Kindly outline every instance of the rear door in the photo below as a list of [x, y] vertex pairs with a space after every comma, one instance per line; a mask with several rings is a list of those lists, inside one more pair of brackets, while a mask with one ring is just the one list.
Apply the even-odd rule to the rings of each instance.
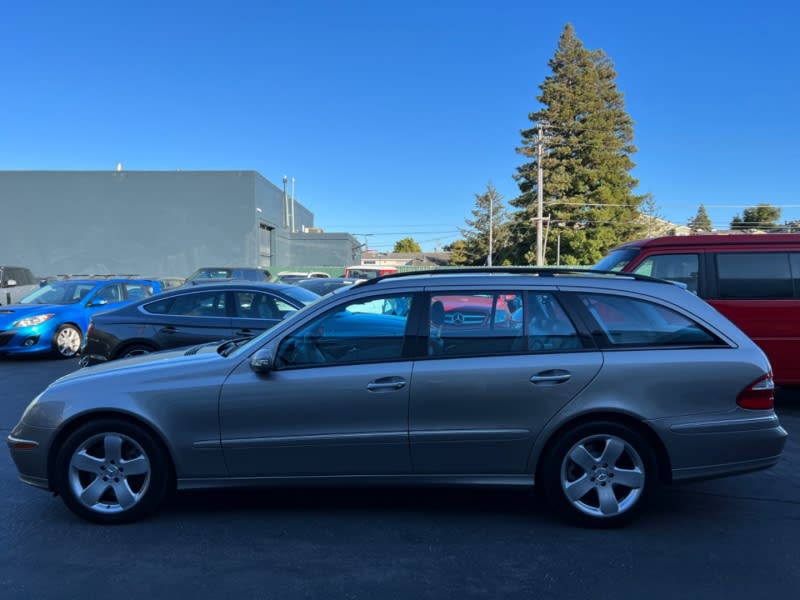
[[232, 292], [233, 301], [232, 328], [236, 337], [242, 337], [255, 336], [278, 323], [287, 315], [298, 309], [276, 295], [264, 292], [249, 290], [238, 290]]
[[429, 300], [433, 321], [429, 328], [428, 356], [415, 362], [409, 412], [410, 445], [414, 472], [422, 474], [523, 474], [534, 442], [539, 432], [555, 413], [580, 392], [597, 373], [602, 365], [602, 354], [593, 347], [587, 332], [569, 318], [554, 293], [546, 289], [526, 293], [512, 289], [495, 289], [490, 291], [463, 291], [432, 290]]
[[174, 348], [204, 343], [233, 337], [232, 319], [228, 315], [229, 295], [224, 289], [193, 292], [155, 301], [144, 306], [143, 310], [154, 317], [150, 322], [151, 338], [162, 348]]

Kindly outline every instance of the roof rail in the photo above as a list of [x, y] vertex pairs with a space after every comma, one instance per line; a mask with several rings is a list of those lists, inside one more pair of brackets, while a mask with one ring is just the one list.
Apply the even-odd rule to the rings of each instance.
[[120, 279], [134, 279], [143, 278], [137, 274], [57, 274], [59, 275], [50, 276], [56, 280], [69, 280], [80, 279], [97, 280]]
[[503, 275], [507, 274], [536, 276], [541, 277], [572, 276], [618, 277], [620, 278], [676, 285], [681, 285], [672, 281], [639, 274], [616, 271], [598, 270], [581, 268], [547, 267], [525, 267], [514, 266], [510, 267], [478, 267], [456, 268], [438, 268], [429, 270], [411, 271], [406, 271], [388, 274], [361, 282], [358, 286], [373, 285], [380, 281], [413, 276], [488, 274]]

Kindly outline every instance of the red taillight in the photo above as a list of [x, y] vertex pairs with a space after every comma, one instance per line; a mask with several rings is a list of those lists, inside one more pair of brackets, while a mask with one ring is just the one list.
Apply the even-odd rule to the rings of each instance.
[[759, 410], [772, 409], [774, 406], [774, 382], [771, 373], [758, 379], [743, 390], [738, 396], [736, 401], [739, 406], [748, 409]]

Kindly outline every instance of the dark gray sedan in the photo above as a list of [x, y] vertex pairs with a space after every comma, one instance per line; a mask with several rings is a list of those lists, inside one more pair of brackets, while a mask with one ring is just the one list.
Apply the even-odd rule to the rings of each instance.
[[94, 315], [89, 326], [81, 351], [81, 365], [86, 366], [115, 359], [232, 338], [256, 336], [299, 309], [318, 300], [318, 295], [304, 289], [289, 285], [235, 281], [180, 288], [131, 304], [119, 309]]
[[637, 276], [508, 269], [408, 274], [373, 280], [338, 291], [296, 312], [253, 340], [194, 347], [90, 367], [59, 379], [32, 401], [7, 439], [22, 481], [60, 494], [69, 508], [85, 519], [108, 524], [136, 520], [154, 511], [169, 490], [291, 484], [375, 484], [538, 485], [557, 514], [582, 525], [607, 527], [628, 524], [663, 484], [736, 474], [769, 467], [779, 460], [787, 436], [774, 411], [771, 368], [763, 352], [733, 324], [700, 299], [674, 283]]

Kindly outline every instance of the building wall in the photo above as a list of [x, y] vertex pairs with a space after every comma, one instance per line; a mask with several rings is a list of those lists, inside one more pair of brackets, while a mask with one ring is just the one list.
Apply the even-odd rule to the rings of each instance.
[[[9, 172], [0, 172], [0, 263], [28, 267], [41, 276], [63, 273], [133, 273], [151, 276], [186, 276], [200, 266], [267, 266], [283, 264], [302, 264], [292, 261], [295, 255], [314, 260], [308, 264], [317, 264], [325, 256], [341, 256], [342, 241], [337, 237], [331, 241], [333, 250], [328, 252], [323, 239], [314, 256], [293, 247], [293, 236], [285, 227], [283, 191], [254, 171], [35, 171]], [[295, 201], [295, 228], [313, 227], [313, 214]]]

